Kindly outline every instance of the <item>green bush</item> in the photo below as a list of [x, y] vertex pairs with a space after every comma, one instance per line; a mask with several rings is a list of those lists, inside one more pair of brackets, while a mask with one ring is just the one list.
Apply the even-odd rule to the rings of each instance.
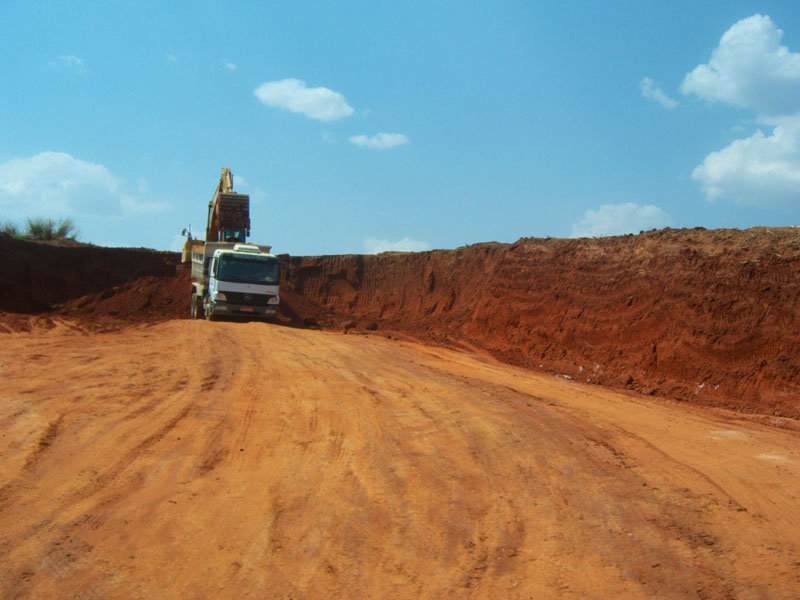
[[6, 221], [0, 224], [0, 232], [4, 233], [15, 238], [22, 238], [23, 236], [22, 232], [18, 226], [14, 223], [10, 221]]
[[69, 218], [61, 219], [57, 221], [52, 219], [38, 218], [28, 218], [24, 229], [12, 221], [5, 221], [0, 224], [0, 232], [4, 233], [18, 239], [26, 239], [50, 241], [67, 240], [76, 240], [78, 232], [73, 221]]
[[38, 218], [27, 218], [27, 228], [24, 234], [25, 238], [37, 240], [62, 240], [66, 239], [75, 240], [77, 235], [77, 230], [72, 220], [67, 218], [56, 221], [52, 219]]

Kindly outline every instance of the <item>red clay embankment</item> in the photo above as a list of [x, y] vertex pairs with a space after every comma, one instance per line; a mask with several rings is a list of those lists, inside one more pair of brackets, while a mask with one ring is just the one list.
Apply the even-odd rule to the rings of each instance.
[[[360, 256], [286, 257], [292, 280], [282, 286], [282, 322], [299, 325], [395, 331], [430, 341], [477, 348], [511, 364], [546, 370], [569, 378], [751, 412], [800, 418], [800, 228], [757, 228], [748, 230], [666, 230], [602, 239], [523, 239], [513, 244], [485, 243], [452, 250]], [[0, 278], [0, 331], [21, 328], [22, 314], [67, 315], [95, 329], [113, 321], [165, 320], [188, 314], [188, 272], [178, 264], [178, 254], [143, 250], [77, 246], [63, 247], [19, 241], [0, 235], [0, 252], [5, 258]]]
[[3, 265], [0, 271], [0, 333], [9, 329], [29, 329], [33, 322], [46, 325], [49, 317], [55, 314], [66, 314], [78, 318], [91, 329], [107, 326], [109, 321], [126, 320], [146, 321], [176, 318], [185, 314], [184, 306], [188, 306], [185, 292], [189, 285], [188, 271], [179, 264], [180, 255], [172, 252], [159, 252], [142, 248], [108, 248], [70, 242], [66, 244], [20, 241], [0, 232], [0, 255]]
[[299, 303], [306, 315], [315, 306], [324, 323], [352, 320], [355, 326], [400, 331], [425, 339], [477, 347], [508, 363], [547, 370], [579, 380], [753, 412], [799, 417], [800, 407], [800, 228], [759, 228], [748, 230], [667, 230], [604, 239], [522, 239], [513, 244], [486, 243], [453, 250], [361, 256], [292, 257], [292, 282], [283, 295], [290, 307]]

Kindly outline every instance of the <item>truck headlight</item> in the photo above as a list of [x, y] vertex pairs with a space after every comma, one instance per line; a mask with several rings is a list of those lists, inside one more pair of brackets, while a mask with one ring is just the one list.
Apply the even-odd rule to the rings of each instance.
[[220, 292], [217, 292], [215, 300], [218, 301], [227, 301], [226, 295], [224, 293]]
[[279, 304], [279, 297], [277, 296], [271, 296], [268, 300], [268, 304]]

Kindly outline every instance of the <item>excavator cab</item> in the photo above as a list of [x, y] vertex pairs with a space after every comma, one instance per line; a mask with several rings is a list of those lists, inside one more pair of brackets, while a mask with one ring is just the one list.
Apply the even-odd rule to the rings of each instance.
[[244, 243], [246, 242], [246, 229], [226, 229], [222, 231], [222, 236], [225, 242], [229, 242], [233, 243], [237, 242]]

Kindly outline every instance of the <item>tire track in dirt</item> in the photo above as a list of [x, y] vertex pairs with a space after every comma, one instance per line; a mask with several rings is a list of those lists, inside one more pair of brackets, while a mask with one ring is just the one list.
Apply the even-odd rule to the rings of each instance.
[[[435, 411], [423, 406], [418, 402], [410, 401], [410, 405], [421, 414], [423, 418], [432, 424], [431, 432], [446, 430], [453, 431], [454, 425], [461, 434], [468, 454], [484, 474], [488, 491], [478, 495], [491, 497], [495, 489], [501, 486], [506, 477], [501, 473], [496, 473], [491, 463], [491, 454], [480, 441], [480, 437], [471, 428], [470, 423], [462, 420], [454, 419], [452, 414], [446, 419], [441, 418], [442, 412], [439, 408]], [[470, 586], [476, 585], [482, 578], [482, 570], [490, 568], [479, 559], [476, 565], [470, 572], [472, 577], [468, 576], [461, 583], [470, 582]], [[463, 377], [457, 383], [457, 387], [474, 390], [480, 383]], [[511, 449], [518, 443], [518, 439], [512, 437], [503, 443], [503, 447]], [[463, 507], [459, 511], [447, 517], [447, 521], [452, 522], [460, 520]], [[498, 390], [489, 388], [489, 398], [498, 396]], [[435, 396], [436, 392], [432, 390], [426, 390], [426, 397]], [[508, 543], [497, 542], [497, 548], [504, 548]], [[494, 554], [501, 551], [495, 549]], [[508, 521], [507, 517], [501, 517]], [[452, 541], [448, 544], [453, 545]]]
[[14, 478], [0, 487], [0, 513], [12, 502], [16, 492], [25, 486], [25, 482], [34, 476], [38, 462], [51, 446], [54, 442], [65, 416], [62, 414], [56, 419], [48, 424], [43, 433], [39, 438], [34, 448], [27, 457], [20, 473]]
[[[37, 555], [31, 555], [25, 548], [28, 544], [16, 544], [4, 534], [0, 552], [5, 558], [30, 556], [16, 572], [5, 572], [4, 580], [22, 585], [31, 577], [25, 574], [45, 570], [54, 578], [69, 577], [69, 570], [88, 560], [92, 544], [82, 540], [85, 536], [103, 527], [107, 516], [113, 513], [119, 501], [142, 485], [142, 477], [134, 465], [153, 450], [159, 443], [189, 417], [192, 411], [192, 402], [180, 397], [180, 389], [186, 386], [178, 386], [171, 389], [168, 394], [160, 393], [154, 398], [131, 411], [123, 412], [124, 404], [91, 416], [78, 416], [87, 409], [84, 402], [74, 408], [68, 437], [55, 447], [54, 456], [38, 470], [40, 474], [61, 466], [57, 461], [59, 453], [76, 451], [74, 439], [86, 434], [93, 435], [94, 425], [102, 415], [110, 420], [101, 436], [112, 435], [113, 430], [124, 434], [117, 437], [122, 455], [118, 454], [115, 461], [98, 468], [89, 466], [97, 460], [80, 452], [81, 460], [90, 460], [72, 484], [58, 494], [58, 506], [27, 526], [20, 532], [22, 541], [44, 536], [53, 540], [49, 547]], [[63, 413], [56, 421], [52, 422], [40, 440], [37, 453], [28, 460], [27, 467], [47, 455], [41, 453], [53, 444], [64, 420]], [[145, 368], [138, 376], [165, 382], [175, 375], [175, 369], [167, 369], [165, 377]], [[136, 373], [132, 371], [123, 380], [132, 381], [132, 389], [142, 389], [131, 376]], [[152, 412], [163, 404], [171, 408], [166, 411]], [[112, 377], [118, 368], [102, 369]], [[134, 363], [136, 359], [128, 356], [127, 362]], [[76, 353], [76, 360], [82, 360], [81, 353]], [[125, 361], [125, 356], [113, 358]], [[91, 506], [86, 503], [96, 497]], [[129, 427], [125, 422], [133, 422]]]
[[192, 402], [182, 408], [179, 412], [156, 431], [140, 442], [109, 468], [100, 473], [92, 482], [76, 490], [60, 500], [61, 506], [55, 511], [26, 531], [23, 537], [27, 538], [35, 534], [42, 528], [56, 521], [58, 516], [74, 505], [96, 494], [108, 486], [111, 482], [116, 482], [123, 471], [152, 446], [160, 441], [182, 421], [187, 417], [193, 407]]
[[[634, 469], [637, 462], [626, 455], [612, 443], [615, 431], [603, 430], [584, 421], [576, 419], [553, 402], [542, 402], [543, 398], [522, 392], [508, 385], [497, 385], [467, 376], [455, 376], [441, 368], [427, 367], [446, 379], [452, 380], [454, 388], [458, 386], [480, 389], [487, 397], [523, 411], [528, 416], [533, 412], [542, 429], [549, 432], [550, 441], [557, 441], [560, 445], [583, 451], [587, 460], [597, 462], [602, 471], [611, 470], [610, 475], [616, 478], [620, 477], [618, 469]], [[696, 565], [706, 565], [700, 580], [694, 583], [684, 582], [686, 589], [713, 589], [723, 597], [728, 597], [731, 588], [726, 583], [727, 575], [719, 575], [729, 571], [731, 566], [718, 556], [713, 560], [713, 568], [708, 562], [708, 557], [697, 553], [697, 549], [705, 549], [708, 544], [696, 540], [709, 540], [708, 534], [685, 524], [686, 519], [681, 517], [688, 507], [696, 505], [697, 499], [692, 497], [688, 503], [676, 504], [673, 510], [667, 511], [668, 516], [659, 520], [659, 527], [676, 533], [676, 539], [682, 540], [682, 544], [696, 555]], [[476, 458], [489, 455], [486, 450], [478, 444], [470, 443], [470, 451]], [[551, 582], [563, 594], [569, 594], [569, 587], [560, 585], [561, 576], [555, 575]], [[631, 488], [636, 489], [647, 484], [640, 477], [635, 476]], [[553, 556], [570, 550], [559, 548], [546, 553]], [[492, 474], [491, 463], [484, 462], [484, 473]], [[664, 557], [661, 562], [679, 565], [677, 557], [670, 560]], [[681, 580], [678, 567], [675, 574], [667, 580]], [[548, 568], [560, 573], [560, 567], [554, 563]], [[692, 469], [698, 476], [705, 477], [700, 471]], [[717, 547], [716, 555], [721, 555], [722, 551]], [[629, 505], [626, 510], [630, 511], [633, 507]], [[564, 506], [569, 504], [565, 497]], [[648, 553], [653, 554], [654, 547]]]
[[[798, 493], [793, 449], [800, 453], [797, 434], [758, 426], [758, 436], [714, 441], [707, 433], [727, 427], [710, 413], [684, 414], [676, 405], [656, 404], [535, 375], [451, 351], [363, 336], [303, 331], [252, 324], [183, 321], [142, 330], [69, 339], [76, 350], [58, 363], [73, 389], [60, 401], [45, 384], [36, 394], [53, 396], [36, 404], [43, 424], [27, 450], [40, 439], [51, 440], [25, 485], [13, 489], [13, 504], [0, 513], [0, 597], [54, 596], [239, 598], [245, 589], [255, 597], [536, 598], [630, 597], [715, 598], [754, 596], [769, 580], [773, 597], [786, 597], [799, 575], [787, 565], [799, 549], [790, 527], [774, 531]], [[714, 482], [746, 505], [753, 500], [734, 483], [750, 463], [752, 482], [779, 486], [756, 516], [731, 508]], [[99, 352], [98, 377], [82, 386], [81, 356], [90, 350]], [[0, 417], [24, 433], [25, 414], [14, 403]], [[708, 449], [725, 442], [728, 460], [741, 460], [733, 472]], [[754, 457], [772, 446], [788, 460], [768, 465]], [[115, 378], [130, 386], [113, 405], [107, 399]], [[55, 346], [27, 340], [28, 351], [46, 356]], [[65, 411], [80, 394], [82, 414]], [[26, 383], [10, 378], [13, 395]]]

